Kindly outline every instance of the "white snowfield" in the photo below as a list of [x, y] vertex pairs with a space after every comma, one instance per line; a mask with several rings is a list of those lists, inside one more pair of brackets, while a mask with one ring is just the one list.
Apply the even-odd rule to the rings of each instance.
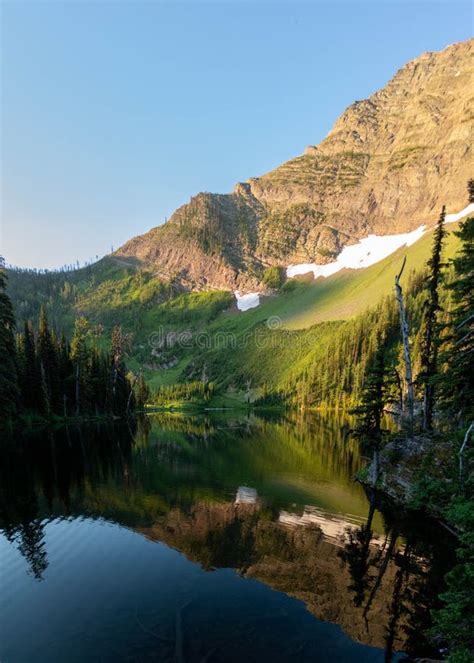
[[457, 213], [450, 214], [446, 214], [445, 221], [446, 223], [450, 223], [458, 221], [469, 214], [474, 213], [474, 203], [470, 203], [466, 208]]
[[[345, 247], [334, 262], [323, 265], [318, 265], [314, 263], [297, 264], [288, 266], [286, 271], [287, 279], [312, 272], [315, 279], [319, 277], [328, 277], [343, 269], [359, 269], [368, 267], [382, 260], [403, 246], [410, 246], [420, 239], [427, 230], [427, 226], [423, 225], [411, 232], [393, 235], [379, 236], [373, 234], [360, 240], [357, 244]], [[257, 307], [260, 303], [259, 293], [250, 293], [242, 295], [236, 290], [235, 295], [238, 309], [244, 311]], [[474, 212], [474, 202], [469, 205], [459, 212], [445, 215], [445, 223], [453, 223]]]
[[[427, 227], [423, 225], [411, 232], [384, 236], [371, 235], [361, 240], [357, 244], [345, 247], [337, 257], [336, 261], [323, 265], [317, 265], [313, 263], [290, 265], [287, 269], [287, 277], [291, 278], [295, 276], [312, 272], [315, 279], [321, 276], [328, 277], [344, 268], [359, 269], [368, 267], [382, 260], [403, 246], [410, 246], [420, 239], [426, 231]], [[453, 223], [474, 212], [474, 202], [459, 212], [445, 215], [445, 223]]]
[[346, 246], [337, 257], [336, 261], [323, 265], [310, 264], [290, 265], [287, 269], [287, 277], [291, 278], [297, 275], [312, 272], [315, 279], [321, 276], [328, 277], [344, 268], [353, 269], [359, 269], [368, 267], [380, 261], [404, 245], [409, 246], [421, 238], [425, 230], [425, 226], [421, 226], [413, 232], [394, 235], [379, 236], [371, 234], [354, 245]]
[[257, 307], [260, 303], [260, 297], [259, 293], [249, 293], [241, 296], [239, 291], [235, 291], [234, 293], [236, 300], [237, 306], [240, 311], [246, 311], [252, 308]]

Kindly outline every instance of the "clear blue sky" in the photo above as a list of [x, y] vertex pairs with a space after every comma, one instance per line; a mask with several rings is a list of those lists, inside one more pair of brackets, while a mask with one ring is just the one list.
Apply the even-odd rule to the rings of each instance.
[[0, 251], [10, 263], [24, 266], [51, 267], [100, 255], [160, 223], [198, 191], [228, 192], [234, 183], [265, 172], [321, 140], [346, 106], [380, 88], [406, 61], [427, 50], [439, 50], [450, 43], [468, 38], [472, 29], [472, 12], [468, 2], [330, 2], [239, 2], [189, 3], [167, 2], [18, 2], [2, 2], [2, 222]]

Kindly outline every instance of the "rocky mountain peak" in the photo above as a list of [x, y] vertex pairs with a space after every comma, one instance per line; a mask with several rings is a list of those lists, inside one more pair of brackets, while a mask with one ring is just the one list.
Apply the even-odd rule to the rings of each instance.
[[128, 242], [116, 254], [122, 258], [128, 257], [187, 288], [251, 289], [259, 286], [266, 266], [310, 261], [323, 263], [334, 258], [346, 244], [355, 242], [370, 233], [382, 235], [411, 231], [420, 225], [434, 223], [443, 203], [453, 212], [465, 207], [466, 182], [472, 175], [472, 154], [474, 113], [473, 40], [449, 46], [442, 51], [425, 53], [403, 66], [384, 87], [365, 100], [356, 101], [343, 112], [325, 139], [318, 146], [308, 146], [303, 154], [260, 177], [237, 183], [232, 194], [199, 194], [177, 210], [166, 224]]

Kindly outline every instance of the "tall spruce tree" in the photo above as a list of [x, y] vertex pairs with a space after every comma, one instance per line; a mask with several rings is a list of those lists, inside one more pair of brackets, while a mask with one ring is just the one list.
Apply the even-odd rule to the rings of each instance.
[[16, 413], [19, 393], [15, 346], [15, 321], [13, 309], [10, 299], [6, 292], [7, 278], [2, 257], [0, 259], [0, 427], [9, 427]]
[[432, 429], [433, 413], [435, 402], [435, 379], [437, 371], [439, 344], [437, 331], [438, 327], [438, 315], [440, 310], [439, 295], [439, 289], [442, 277], [442, 251], [445, 234], [445, 207], [443, 206], [434, 234], [432, 252], [428, 264], [427, 297], [423, 325], [423, 340], [421, 356], [421, 367], [419, 380], [423, 385], [423, 429], [427, 431]]
[[77, 417], [81, 413], [82, 403], [85, 400], [82, 387], [86, 384], [86, 378], [87, 364], [89, 357], [89, 350], [87, 346], [87, 338], [89, 331], [89, 324], [86, 318], [82, 317], [75, 320], [74, 334], [71, 343], [70, 356], [74, 369], [74, 389], [75, 411]]
[[71, 404], [74, 400], [73, 395], [72, 384], [73, 368], [70, 356], [70, 346], [63, 332], [60, 339], [58, 342], [58, 364], [61, 399], [61, 412], [63, 416], [68, 416], [69, 411]]
[[118, 414], [127, 410], [128, 401], [130, 390], [130, 386], [126, 377], [125, 354], [130, 341], [130, 335], [124, 334], [120, 326], [115, 326], [112, 331], [111, 346], [111, 363], [110, 408], [113, 413]]
[[377, 336], [376, 345], [371, 361], [369, 361], [364, 378], [363, 387], [360, 403], [352, 412], [358, 416], [359, 423], [357, 431], [365, 441], [373, 445], [377, 445], [381, 442], [383, 433], [382, 426], [382, 421], [383, 413], [386, 402], [386, 398], [388, 382], [388, 374], [386, 362], [386, 340], [382, 333]]
[[461, 248], [452, 262], [454, 269], [454, 281], [448, 286], [452, 293], [453, 306], [449, 314], [449, 331], [448, 344], [442, 356], [446, 365], [446, 370], [440, 378], [444, 406], [456, 419], [460, 426], [465, 426], [474, 419], [474, 218], [468, 218], [465, 222], [461, 222], [459, 229], [456, 234], [461, 241]]
[[60, 400], [60, 391], [57, 349], [54, 336], [49, 327], [46, 311], [43, 305], [40, 310], [38, 333], [37, 350], [43, 398], [44, 412], [48, 415], [55, 411], [58, 411]]
[[361, 439], [368, 451], [372, 451], [373, 459], [370, 469], [370, 480], [373, 485], [377, 482], [379, 473], [379, 453], [383, 436], [386, 432], [382, 427], [383, 412], [386, 404], [389, 381], [386, 358], [387, 348], [387, 339], [383, 331], [377, 335], [376, 344], [371, 361], [369, 362], [365, 373], [360, 405], [352, 411], [358, 418], [358, 425], [355, 432]]
[[39, 367], [35, 343], [35, 337], [31, 321], [24, 322], [24, 329], [23, 336], [24, 340], [23, 345], [24, 356], [22, 382], [21, 386], [22, 402], [25, 408], [29, 410], [39, 410], [41, 405], [40, 390], [40, 382]]

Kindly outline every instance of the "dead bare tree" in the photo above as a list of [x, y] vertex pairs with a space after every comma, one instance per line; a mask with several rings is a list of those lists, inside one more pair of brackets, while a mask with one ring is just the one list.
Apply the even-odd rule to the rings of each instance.
[[409, 328], [405, 308], [402, 288], [400, 284], [400, 280], [406, 263], [406, 255], [400, 271], [395, 277], [395, 295], [399, 305], [400, 321], [404, 355], [405, 369], [405, 379], [407, 392], [407, 396], [404, 403], [409, 424], [413, 426], [414, 408], [414, 400], [413, 377], [411, 356], [409, 344]]
[[459, 452], [459, 477], [462, 481], [464, 472], [463, 470], [464, 456], [465, 450], [472, 432], [474, 429], [474, 422], [472, 422], [468, 428], [465, 435], [464, 439]]

